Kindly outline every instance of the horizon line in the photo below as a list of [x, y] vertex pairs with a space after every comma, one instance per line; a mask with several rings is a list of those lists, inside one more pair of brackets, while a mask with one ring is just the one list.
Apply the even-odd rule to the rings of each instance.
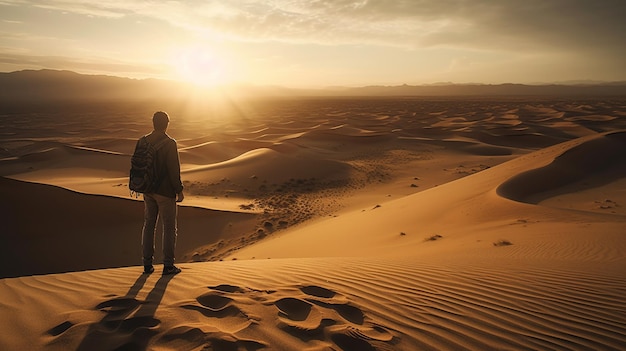
[[[475, 82], [459, 82], [443, 81], [428, 83], [374, 83], [361, 85], [337, 84], [322, 86], [301, 87], [289, 86], [278, 84], [262, 84], [250, 82], [235, 82], [205, 87], [203, 88], [238, 87], [277, 88], [296, 90], [321, 90], [344, 89], [377, 88], [426, 87], [467, 86], [499, 86], [514, 85], [535, 87], [548, 86], [592, 86], [615, 85], [626, 85], [626, 81], [616, 80], [572, 79], [564, 81], [538, 82], [529, 82], [525, 83], [509, 81], [497, 83]], [[157, 81], [170, 82], [202, 88], [197, 84], [187, 81], [161, 77], [135, 77], [123, 75], [118, 75], [102, 73], [91, 73], [81, 72], [69, 69], [63, 69], [43, 68], [37, 69], [28, 68], [24, 69], [11, 71], [0, 71], [0, 74], [13, 74], [23, 72], [63, 72], [75, 74], [83, 76], [102, 77], [125, 79], [137, 81]]]

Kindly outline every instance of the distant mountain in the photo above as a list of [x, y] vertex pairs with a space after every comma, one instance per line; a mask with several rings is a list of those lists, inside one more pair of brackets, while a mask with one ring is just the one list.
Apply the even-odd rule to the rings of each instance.
[[411, 86], [412, 85], [392, 86], [372, 86], [346, 89], [342, 92], [347, 95], [358, 96], [622, 96], [626, 97], [626, 82], [614, 82], [616, 83], [565, 85], [556, 85], [558, 84], [544, 85], [502, 84], [495, 85], [481, 84], [446, 84]]
[[100, 75], [84, 75], [69, 71], [47, 70], [26, 70], [8, 73], [0, 73], [0, 99], [21, 102], [31, 101], [84, 100], [141, 99], [149, 98], [156, 95], [161, 95], [175, 92], [177, 83], [154, 79], [142, 80]]
[[[175, 100], [189, 94], [190, 85], [181, 82], [153, 79], [135, 79], [97, 75], [84, 75], [69, 71], [45, 70], [26, 70], [8, 73], [0, 73], [0, 103], [11, 103], [15, 104], [72, 101], [76, 102], [122, 100], [135, 101], [161, 99]], [[460, 84], [444, 83], [428, 85], [370, 86], [353, 88], [345, 87], [334, 87], [326, 89], [292, 89], [280, 87], [259, 87], [249, 86], [227, 87], [228, 93], [249, 96], [377, 96], [385, 97], [396, 96], [617, 96], [626, 97], [626, 82], [598, 83], [593, 82], [589, 84], [553, 84], [539, 85], [505, 84], [492, 85], [486, 84]]]

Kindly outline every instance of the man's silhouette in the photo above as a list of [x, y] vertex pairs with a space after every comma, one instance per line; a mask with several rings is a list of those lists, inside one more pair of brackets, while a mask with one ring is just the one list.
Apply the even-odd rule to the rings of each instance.
[[180, 175], [180, 164], [176, 141], [169, 136], [166, 132], [169, 122], [169, 117], [167, 113], [158, 110], [153, 116], [153, 122], [154, 130], [149, 134], [145, 136], [148, 142], [153, 145], [162, 140], [168, 139], [156, 152], [155, 163], [158, 182], [156, 190], [152, 193], [144, 193], [144, 199], [145, 207], [142, 237], [144, 273], [149, 274], [154, 272], [153, 261], [155, 246], [156, 223], [160, 216], [163, 226], [163, 234], [162, 241], [163, 251], [164, 275], [181, 273], [180, 269], [174, 265], [177, 234], [177, 207], [176, 203], [184, 200], [182, 181]]

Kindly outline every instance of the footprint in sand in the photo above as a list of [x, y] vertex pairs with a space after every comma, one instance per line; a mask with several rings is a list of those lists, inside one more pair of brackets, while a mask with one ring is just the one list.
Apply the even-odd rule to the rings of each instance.
[[322, 287], [316, 286], [306, 286], [299, 289], [305, 294], [317, 297], [326, 298], [331, 298], [335, 296], [337, 294], [333, 291]]
[[245, 291], [239, 287], [231, 285], [225, 284], [223, 284], [218, 286], [213, 287], [209, 287], [209, 289], [220, 291], [228, 293], [242, 293]]
[[210, 309], [210, 310], [218, 312], [224, 310], [233, 300], [229, 298], [219, 295], [209, 294], [205, 294], [198, 297], [197, 300], [200, 304]]
[[292, 297], [279, 299], [274, 303], [279, 312], [279, 316], [284, 325], [281, 329], [302, 340], [308, 342], [315, 340], [324, 341], [328, 335], [340, 350], [375, 350], [387, 348], [398, 340], [385, 327], [368, 322], [364, 313], [360, 308], [348, 302], [348, 299], [331, 290], [318, 286], [304, 286], [299, 289], [305, 295], [300, 298]]
[[348, 350], [371, 351], [376, 351], [377, 349], [364, 339], [347, 334], [335, 334], [331, 336], [331, 340], [342, 350]]
[[226, 332], [235, 332], [246, 328], [251, 322], [246, 314], [237, 307], [232, 299], [228, 297], [220, 295], [219, 293], [209, 292], [196, 298], [197, 304], [187, 304], [180, 306], [181, 308], [198, 311], [199, 312], [206, 317], [214, 319], [220, 319], [219, 323], [215, 323], [220, 326], [220, 330]]
[[156, 343], [165, 349], [180, 350], [178, 349], [193, 350], [199, 349], [206, 350], [239, 350], [254, 351], [267, 348], [267, 345], [257, 341], [234, 337], [232, 334], [217, 331], [213, 332], [206, 332], [199, 328], [187, 326], [180, 326], [166, 332]]
[[[77, 311], [71, 314], [70, 319], [59, 324], [47, 331], [48, 336], [54, 337], [47, 341], [47, 346], [64, 345], [76, 334], [84, 334], [84, 337], [74, 349], [81, 350], [104, 349], [142, 349], [142, 346], [146, 346], [151, 337], [158, 333], [156, 329], [162, 322], [154, 317], [155, 303], [149, 302], [142, 302], [134, 298], [126, 297], [117, 297], [101, 302], [90, 311]], [[87, 323], [79, 322], [73, 324], [72, 320], [90, 320], [97, 312], [96, 316], [102, 316], [99, 321]]]
[[310, 317], [313, 305], [312, 304], [302, 300], [294, 298], [283, 298], [275, 302], [276, 307], [279, 309], [279, 316], [284, 317], [290, 320], [295, 321], [303, 321]]
[[[122, 297], [104, 301], [96, 306], [95, 308], [107, 314], [100, 320], [99, 325], [111, 331], [120, 332], [131, 333], [141, 328], [154, 328], [160, 324], [160, 320], [154, 318], [152, 313], [144, 313], [140, 311], [142, 306], [149, 306], [133, 298], [126, 298]], [[138, 311], [131, 317], [129, 317], [134, 311]]]
[[243, 299], [249, 299], [249, 294], [243, 294], [254, 292], [236, 286], [223, 284], [218, 286], [209, 287], [210, 291], [197, 297], [195, 303], [186, 303], [178, 306], [183, 309], [196, 311], [206, 318], [199, 324], [179, 326], [167, 331], [158, 339], [156, 344], [165, 348], [180, 349], [237, 350], [256, 350], [268, 347], [264, 343], [254, 340], [250, 340], [237, 335], [246, 330], [255, 323], [254, 319], [238, 307]]
[[55, 337], [62, 334], [73, 326], [75, 324], [68, 321], [65, 321], [47, 331], [47, 335], [48, 334]]
[[[157, 340], [156, 345], [165, 347], [186, 345], [190, 349], [202, 348], [232, 350], [255, 350], [270, 347], [262, 342], [264, 335], [278, 333], [284, 333], [285, 338], [294, 338], [308, 345], [331, 342], [334, 350], [371, 350], [392, 349], [399, 340], [389, 329], [368, 319], [362, 309], [355, 305], [345, 296], [324, 287], [312, 285], [296, 288], [279, 288], [275, 290], [261, 290], [224, 284], [210, 287], [209, 291], [197, 297], [194, 302], [186, 302], [178, 307], [188, 310], [197, 311], [201, 316], [200, 321], [168, 330]], [[273, 314], [277, 316], [276, 324], [266, 323], [259, 324], [259, 316], [267, 316]], [[265, 329], [268, 327], [278, 329], [274, 332]], [[253, 336], [258, 340], [250, 340], [249, 336]]]
[[138, 308], [141, 303], [137, 300], [133, 298], [125, 298], [116, 298], [102, 302], [96, 306], [96, 309], [106, 313], [108, 317], [113, 317], [129, 315], [133, 311]]

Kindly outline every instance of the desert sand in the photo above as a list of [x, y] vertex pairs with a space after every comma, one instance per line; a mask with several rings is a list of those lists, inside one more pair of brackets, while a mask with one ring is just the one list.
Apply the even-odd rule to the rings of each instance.
[[149, 131], [154, 105], [80, 106], [6, 114], [0, 121], [0, 183], [3, 244], [0, 255], [0, 350], [607, 350], [624, 350], [626, 343], [626, 103], [625, 99], [489, 98], [300, 98], [235, 101], [190, 109], [179, 105], [163, 106], [173, 119], [168, 133], [178, 140], [186, 198], [179, 208], [178, 264], [184, 271], [176, 276], [142, 275], [140, 252], [143, 203], [129, 196], [127, 182], [130, 156], [137, 138]]

